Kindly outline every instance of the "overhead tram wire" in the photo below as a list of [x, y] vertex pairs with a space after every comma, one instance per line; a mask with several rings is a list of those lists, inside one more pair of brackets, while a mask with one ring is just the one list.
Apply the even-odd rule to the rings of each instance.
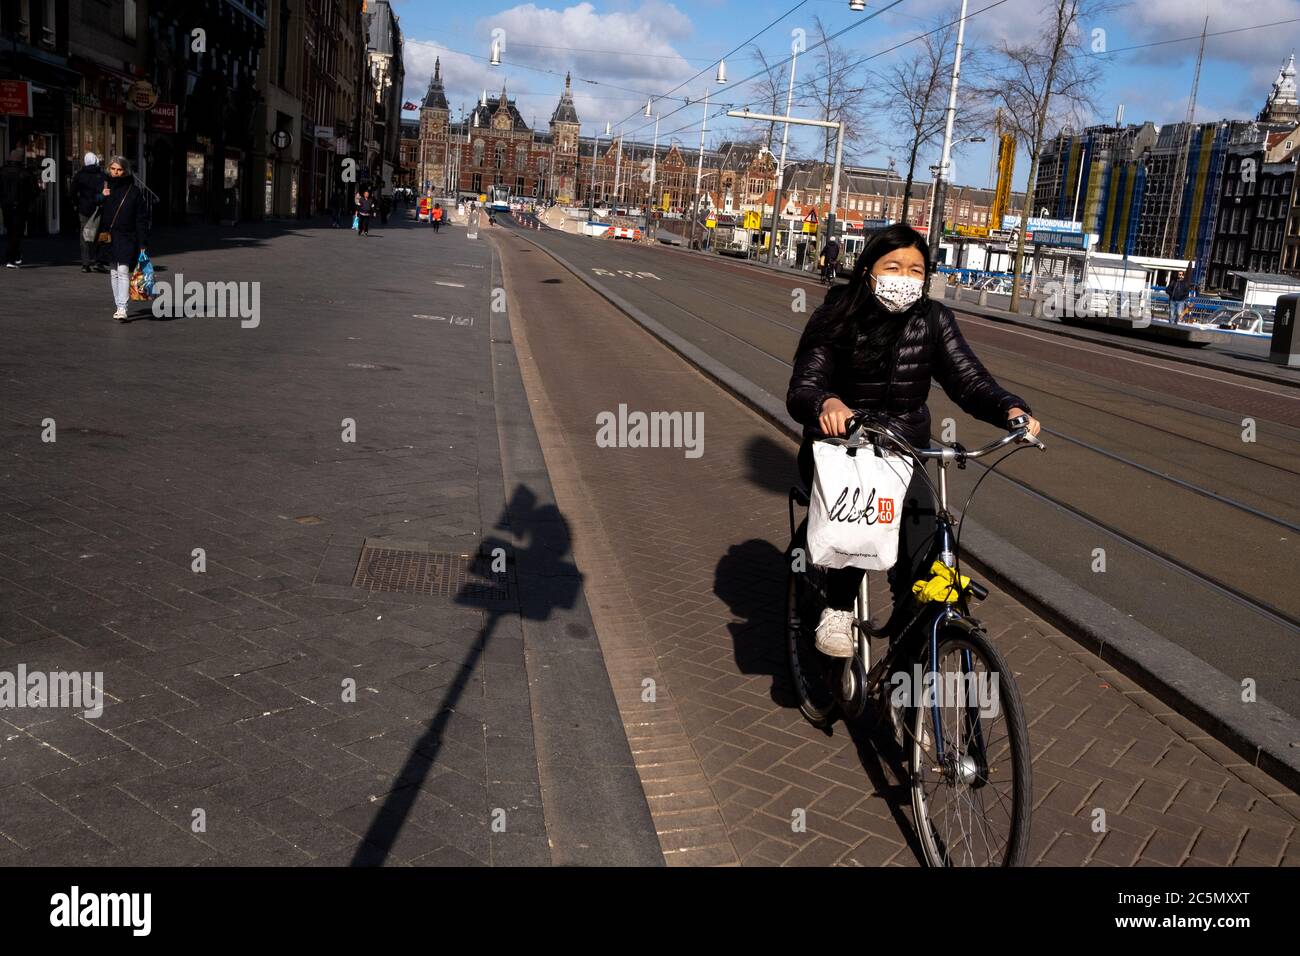
[[[682, 98], [682, 105], [667, 116], [693, 104], [689, 98], [672, 97], [672, 94], [708, 71], [719, 60], [732, 55], [756, 39], [772, 27], [807, 4], [810, 0], [800, 0], [795, 5], [772, 21], [738, 46], [717, 59], [708, 61], [707, 66], [662, 95], [648, 94], [643, 89], [636, 90], [614, 84], [579, 76], [572, 77], [576, 81], [634, 94], [639, 98], [648, 95], [655, 99], [675, 101]], [[428, 45], [475, 60], [490, 61], [490, 57], [478, 55], [427, 41], [408, 41], [413, 43]], [[519, 63], [502, 61], [501, 65], [556, 76], [561, 75], [558, 71]], [[620, 121], [620, 125], [641, 114], [639, 108]], [[895, 5], [903, 0], [895, 0]], [[748, 82], [752, 77], [740, 82]], [[690, 58], [698, 62], [699, 58]], [[531, 46], [526, 44], [518, 44], [522, 46]]]
[[[840, 76], [873, 60], [956, 25], [960, 22], [960, 17], [945, 23], [940, 25], [928, 31], [909, 38], [883, 50], [876, 52], [842, 68]], [[1009, 1], [1007, 0], [993, 0], [995, 1], [973, 12], [969, 12], [966, 18], [968, 22], [977, 16]], [[796, 94], [806, 93], [808, 87], [815, 81], [809, 80], [801, 80], [795, 86]], [[870, 87], [851, 88], [843, 92], [863, 92]]]
[[[774, 26], [807, 4], [810, 0], [800, 0], [794, 6], [774, 19], [736, 47], [714, 60], [710, 61], [706, 67], [680, 83], [665, 94], [658, 96], [647, 94], [653, 99], [672, 99], [672, 94], [706, 73], [718, 62], [736, 53], [765, 33]], [[642, 114], [640, 110], [636, 110], [619, 121], [619, 126]], [[650, 124], [644, 124], [637, 129], [644, 128]], [[688, 103], [677, 109], [685, 108]]]
[[[840, 75], [863, 64], [932, 34], [958, 23], [960, 18], [923, 33], [912, 37], [886, 49], [869, 55], [845, 67], [840, 71]], [[825, 40], [809, 46], [805, 52], [815, 49], [834, 39], [896, 6], [904, 0], [895, 0], [895, 2], [866, 18], [828, 36]], [[967, 15], [968, 21], [979, 15], [1004, 4], [1009, 0], [993, 0], [995, 1]], [[672, 135], [698, 129], [699, 123], [693, 122], [660, 135]], [[725, 104], [715, 113], [710, 115], [707, 119], [715, 119], [736, 108], [734, 103]], [[737, 87], [753, 80], [768, 71], [762, 70], [731, 85]], [[773, 64], [769, 68], [774, 69], [789, 61], [790, 57], [786, 58]], [[680, 107], [663, 116], [670, 116], [686, 107]], [[807, 85], [808, 80], [796, 85], [796, 91], [802, 85]], [[649, 123], [631, 132], [647, 128]], [[859, 92], [861, 88], [850, 92]]]
[[[893, 2], [865, 17], [856, 20], [848, 26], [807, 47], [802, 53], [806, 54], [853, 30], [860, 28], [879, 16], [906, 1], [904, 0], [893, 0]], [[746, 83], [750, 82], [780, 67], [789, 62], [793, 57], [793, 53], [771, 64], [765, 69], [760, 70], [749, 76], [729, 84], [729, 87], [734, 88], [742, 86]], [[729, 110], [735, 108], [736, 103], [728, 103], [717, 113], [711, 115], [708, 118], [712, 119], [722, 115]], [[667, 135], [672, 135], [679, 132], [696, 128], [698, 124], [691, 123], [676, 130], [670, 131]], [[671, 116], [692, 104], [685, 104], [667, 113], [662, 115], [660, 119]], [[707, 68], [684, 82], [669, 92], [671, 93], [675, 91], [707, 71]], [[752, 38], [719, 59], [724, 59], [750, 43]], [[632, 130], [632, 133], [648, 128], [651, 124], [646, 123]], [[633, 116], [643, 115], [639, 109], [622, 121], [625, 122]], [[760, 35], [768, 29], [777, 21], [775, 21], [754, 36]], [[998, 3], [1008, 2], [1006, 0], [997, 0]], [[783, 19], [788, 13], [777, 19]], [[668, 98], [666, 96], [658, 98]], [[802, 2], [799, 6], [803, 6]]]
[[[1081, 55], [1088, 56], [1109, 56], [1119, 53], [1190, 41], [1199, 41], [1203, 35], [1199, 33], [1191, 36], [1151, 42], [1098, 52], [1086, 51]], [[1222, 36], [1279, 26], [1300, 23], [1300, 18], [1291, 18], [1262, 24], [1204, 33], [1205, 38]]]
[[[1202, 35], [1198, 33], [1194, 35], [1128, 46], [1099, 52], [1085, 51], [1078, 55], [1090, 57], [1107, 57], [1120, 53], [1185, 42], [1199, 42]], [[845, 68], [846, 70], [854, 68], [948, 27], [955, 25], [959, 21], [953, 20], [927, 33], [918, 35], [863, 59]], [[1300, 17], [1226, 30], [1206, 33], [1206, 37], [1222, 36], [1279, 26], [1300, 23]], [[1007, 2], [1007, 0], [995, 0], [997, 1], [968, 15], [968, 20], [981, 13]], [[808, 81], [802, 81], [795, 86], [797, 93]], [[860, 92], [868, 88], [863, 87], [854, 89], [847, 92]]]
[[[645, 94], [644, 90], [625, 87], [599, 80], [595, 80], [579, 76], [572, 76], [573, 81], [600, 86], [635, 95], [638, 99]], [[408, 43], [432, 46], [439, 50], [467, 57], [472, 60], [478, 60], [490, 62], [490, 57], [471, 53], [428, 41], [407, 41]], [[516, 62], [510, 62], [502, 61], [501, 65], [562, 78], [566, 74], [548, 68], [536, 67]]]

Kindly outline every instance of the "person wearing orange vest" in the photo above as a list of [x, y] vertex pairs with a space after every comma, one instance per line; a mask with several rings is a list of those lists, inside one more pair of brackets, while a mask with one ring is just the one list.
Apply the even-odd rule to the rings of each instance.
[[439, 230], [443, 215], [443, 209], [439, 203], [435, 203], [431, 212], [431, 217], [435, 233]]

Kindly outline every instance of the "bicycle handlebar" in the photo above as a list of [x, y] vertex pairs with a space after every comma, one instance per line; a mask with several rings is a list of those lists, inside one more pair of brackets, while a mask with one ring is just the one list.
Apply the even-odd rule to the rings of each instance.
[[915, 449], [886, 425], [867, 413], [858, 412], [847, 424], [845, 438], [830, 437], [818, 439], [849, 448], [860, 448], [869, 446], [882, 439], [890, 442], [907, 454], [920, 459], [936, 459], [945, 462], [954, 461], [960, 463], [969, 460], [981, 458], [1016, 442], [1034, 445], [1045, 452], [1046, 446], [1042, 441], [1029, 433], [1027, 423], [1019, 423], [1004, 436], [978, 449], [968, 450], [956, 442], [952, 445], [940, 444], [938, 448]]

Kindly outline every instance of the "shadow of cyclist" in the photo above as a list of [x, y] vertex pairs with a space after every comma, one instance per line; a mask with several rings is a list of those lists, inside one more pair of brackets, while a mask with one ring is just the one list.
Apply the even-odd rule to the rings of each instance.
[[[715, 568], [714, 593], [727, 604], [736, 620], [727, 625], [733, 641], [735, 661], [741, 673], [770, 676], [770, 699], [783, 708], [797, 709], [798, 702], [789, 672], [786, 650], [785, 600], [788, 568], [785, 553], [766, 540], [754, 539], [731, 546]], [[872, 791], [884, 799], [899, 830], [919, 861], [923, 859], [921, 847], [909, 816], [904, 811], [911, 801], [905, 757], [895, 738], [891, 722], [869, 703], [861, 717], [853, 721], [838, 721], [825, 731], [828, 737], [847, 731]]]

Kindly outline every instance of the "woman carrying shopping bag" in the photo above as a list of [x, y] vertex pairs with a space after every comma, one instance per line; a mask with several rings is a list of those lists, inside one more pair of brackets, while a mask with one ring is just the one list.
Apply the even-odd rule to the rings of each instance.
[[[982, 421], [1004, 427], [1015, 417], [1029, 413], [1027, 402], [1001, 388], [965, 342], [950, 308], [927, 298], [930, 269], [924, 237], [900, 223], [877, 232], [860, 255], [848, 284], [831, 288], [823, 304], [810, 317], [797, 348], [787, 399], [787, 410], [805, 429], [798, 460], [801, 479], [809, 489], [814, 485], [814, 443], [817, 438], [844, 435], [847, 422], [859, 411], [874, 413], [916, 448], [929, 448], [931, 419], [926, 405], [932, 377], [963, 411]], [[934, 501], [922, 476], [913, 472], [904, 495], [897, 560], [889, 574], [895, 605], [898, 609], [921, 570], [934, 530]], [[827, 606], [816, 629], [817, 650], [834, 657], [853, 656], [852, 609], [863, 571], [855, 566], [828, 571]], [[1030, 433], [1038, 435], [1040, 423], [1030, 418]]]
[[369, 223], [376, 210], [376, 204], [370, 195], [370, 191], [366, 188], [357, 199], [357, 208], [355, 220], [359, 236], [365, 237], [369, 235]]
[[107, 247], [113, 296], [116, 307], [114, 318], [123, 322], [127, 320], [127, 305], [130, 294], [130, 276], [147, 244], [150, 221], [149, 209], [139, 188], [135, 185], [128, 160], [121, 156], [114, 156], [108, 166], [109, 177], [104, 187], [100, 222], [102, 231], [99, 238]]

